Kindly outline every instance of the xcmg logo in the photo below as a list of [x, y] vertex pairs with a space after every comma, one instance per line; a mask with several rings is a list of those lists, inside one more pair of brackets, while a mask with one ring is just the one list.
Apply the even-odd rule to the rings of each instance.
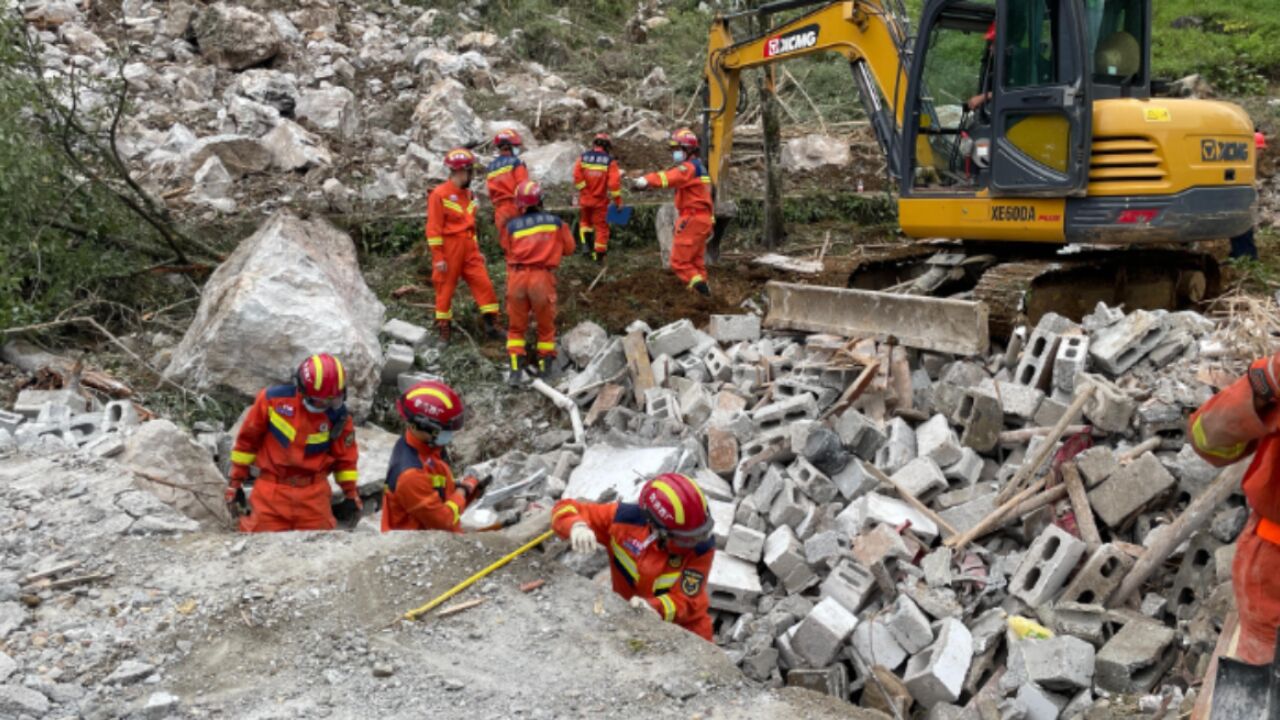
[[819, 26], [815, 23], [787, 33], [772, 37], [767, 40], [764, 47], [764, 57], [768, 58], [801, 50], [814, 47], [816, 44], [819, 32]]
[[1249, 148], [1247, 142], [1240, 142], [1205, 139], [1201, 141], [1201, 154], [1203, 162], [1246, 162], [1249, 158]]

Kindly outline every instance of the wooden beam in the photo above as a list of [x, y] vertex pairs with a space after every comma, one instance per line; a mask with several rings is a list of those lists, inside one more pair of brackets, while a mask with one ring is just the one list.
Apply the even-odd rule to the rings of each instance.
[[632, 379], [637, 406], [642, 413], [645, 407], [645, 392], [649, 389], [656, 387], [653, 375], [648, 352], [643, 333], [638, 330], [624, 336], [622, 343], [627, 362], [628, 369]]

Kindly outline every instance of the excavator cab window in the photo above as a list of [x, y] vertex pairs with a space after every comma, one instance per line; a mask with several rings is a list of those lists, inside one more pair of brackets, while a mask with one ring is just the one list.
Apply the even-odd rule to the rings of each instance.
[[1150, 54], [1147, 17], [1150, 9], [1149, 0], [1084, 0], [1084, 12], [1089, 54], [1093, 61], [1092, 79], [1101, 96], [1117, 93], [1141, 97], [1148, 96], [1147, 61]]

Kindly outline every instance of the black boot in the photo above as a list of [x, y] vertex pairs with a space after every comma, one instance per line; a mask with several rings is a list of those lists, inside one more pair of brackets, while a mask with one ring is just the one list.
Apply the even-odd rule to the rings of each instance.
[[693, 289], [700, 294], [707, 297], [710, 297], [711, 292], [708, 284], [704, 281], [698, 281], [693, 285]]
[[546, 382], [553, 382], [558, 378], [559, 374], [556, 365], [556, 355], [551, 355], [547, 356], [545, 355], [538, 358], [538, 376]]
[[607, 254], [607, 250], [600, 249], [592, 251], [592, 260], [598, 263], [603, 263], [605, 259]]
[[483, 319], [485, 334], [488, 339], [493, 340], [502, 339], [505, 333], [497, 326], [497, 313], [484, 313]]
[[436, 320], [435, 326], [438, 335], [442, 343], [446, 345], [450, 344], [451, 332], [451, 324], [449, 320]]
[[510, 366], [507, 377], [507, 381], [508, 385], [513, 387], [521, 385], [526, 382], [525, 368], [526, 362], [524, 355], [511, 354], [510, 357]]

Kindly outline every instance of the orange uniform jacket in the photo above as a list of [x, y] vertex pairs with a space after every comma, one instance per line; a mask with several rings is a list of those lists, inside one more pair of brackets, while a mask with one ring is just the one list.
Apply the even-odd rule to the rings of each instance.
[[466, 499], [462, 490], [455, 485], [451, 471], [441, 457], [439, 448], [426, 445], [406, 431], [394, 448], [387, 474], [382, 513], [382, 531], [401, 530], [444, 530], [457, 533], [462, 532], [459, 522], [461, 514], [466, 509]]
[[690, 551], [664, 551], [650, 531], [645, 514], [638, 505], [626, 503], [599, 504], [575, 500], [560, 500], [553, 509], [553, 528], [560, 537], [567, 538], [573, 525], [579, 522], [586, 522], [610, 557], [613, 589], [625, 599], [639, 596], [646, 599], [665, 621], [675, 623], [709, 641], [712, 637], [712, 623], [709, 614], [709, 598], [706, 582], [714, 556], [714, 541], [709, 539]]
[[475, 216], [478, 206], [470, 189], [460, 189], [449, 179], [435, 188], [429, 195], [427, 206], [426, 237], [431, 250], [433, 263], [443, 260], [453, 263], [460, 260], [475, 242]]
[[583, 153], [575, 164], [573, 170], [574, 187], [579, 191], [579, 207], [593, 207], [606, 206], [610, 200], [621, 196], [621, 182], [618, 164], [608, 153], [594, 149]]
[[521, 183], [529, 179], [527, 167], [518, 157], [500, 155], [491, 162], [487, 170], [487, 187], [490, 199], [496, 209], [507, 204], [514, 207], [515, 188]]
[[556, 215], [544, 212], [532, 212], [516, 218], [508, 223], [503, 248], [509, 264], [547, 269], [557, 268], [563, 256], [573, 254], [574, 242], [568, 226]]
[[709, 216], [713, 214], [713, 204], [711, 194], [711, 180], [700, 161], [695, 158], [680, 163], [671, 169], [646, 175], [645, 179], [650, 188], [675, 188], [674, 203], [680, 218], [692, 215]]
[[1253, 512], [1239, 540], [1232, 573], [1242, 631], [1238, 651], [1241, 659], [1254, 664], [1269, 663], [1273, 655], [1277, 626], [1280, 622], [1280, 406], [1274, 406], [1260, 415], [1254, 406], [1254, 396], [1247, 377], [1243, 377], [1217, 394], [1191, 416], [1189, 432], [1193, 449], [1215, 467], [1229, 465], [1254, 452], [1254, 457], [1244, 477], [1243, 489]]
[[259, 393], [240, 430], [232, 451], [232, 479], [249, 479], [251, 465], [255, 464], [260, 468], [260, 477], [284, 479], [333, 475], [348, 496], [352, 495], [358, 476], [357, 466], [358, 452], [352, 420], [345, 407], [320, 414], [310, 413], [303, 407], [301, 395], [293, 384], [268, 387]]

